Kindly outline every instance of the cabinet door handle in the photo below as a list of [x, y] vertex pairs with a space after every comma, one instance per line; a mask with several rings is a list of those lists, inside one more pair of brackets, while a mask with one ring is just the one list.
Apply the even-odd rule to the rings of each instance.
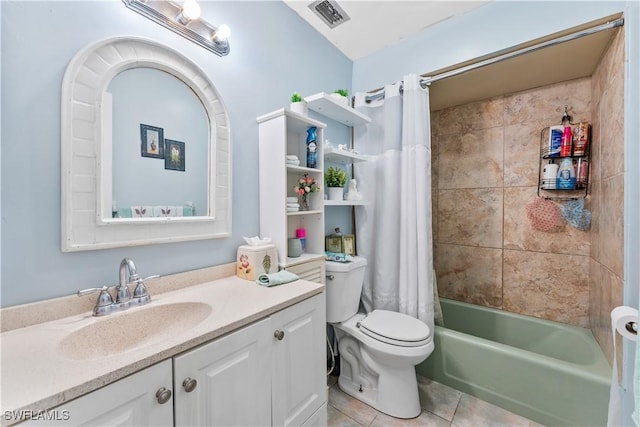
[[164, 387], [161, 387], [156, 393], [156, 397], [159, 404], [163, 404], [167, 402], [171, 399], [172, 394], [171, 390], [168, 389]]
[[284, 331], [278, 330], [277, 329], [274, 333], [274, 337], [278, 340], [282, 340], [283, 339], [285, 334]]
[[183, 381], [182, 385], [185, 390], [187, 393], [191, 392], [195, 389], [197, 385], [197, 381], [196, 380], [189, 377], [188, 377]]

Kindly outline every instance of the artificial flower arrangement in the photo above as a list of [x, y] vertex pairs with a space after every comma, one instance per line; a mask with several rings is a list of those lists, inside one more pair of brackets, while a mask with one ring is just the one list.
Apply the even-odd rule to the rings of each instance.
[[299, 182], [294, 186], [294, 190], [301, 198], [303, 207], [308, 208], [308, 194], [318, 192], [322, 190], [318, 183], [316, 179], [312, 177], [307, 174], [303, 174], [305, 175], [297, 181]]

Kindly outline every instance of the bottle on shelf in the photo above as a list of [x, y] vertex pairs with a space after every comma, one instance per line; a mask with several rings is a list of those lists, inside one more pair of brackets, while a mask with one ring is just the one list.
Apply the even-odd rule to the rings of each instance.
[[549, 135], [549, 139], [547, 149], [547, 157], [552, 158], [556, 158], [560, 156], [561, 147], [562, 143], [562, 139], [564, 127], [560, 125], [550, 126]]
[[560, 152], [560, 157], [566, 157], [571, 156], [572, 152], [572, 138], [573, 138], [571, 126], [570, 127], [567, 123], [564, 127], [562, 136]]
[[307, 146], [307, 168], [317, 168], [317, 157], [318, 155], [317, 150], [317, 146], [316, 127], [310, 127], [307, 131], [306, 148]]
[[297, 230], [296, 228], [296, 237], [300, 240], [303, 253], [306, 249], [306, 229], [302, 228], [298, 228]]
[[564, 158], [559, 166], [556, 184], [557, 189], [571, 190], [575, 189], [576, 185], [576, 177], [575, 170], [573, 164], [572, 159], [568, 158]]
[[588, 169], [589, 167], [588, 160], [584, 158], [579, 158], [577, 162], [576, 175], [576, 188], [582, 189], [586, 187], [588, 180]]
[[573, 153], [574, 156], [582, 156], [586, 155], [588, 151], [588, 147], [590, 136], [590, 125], [585, 122], [580, 122], [576, 128], [575, 133]]

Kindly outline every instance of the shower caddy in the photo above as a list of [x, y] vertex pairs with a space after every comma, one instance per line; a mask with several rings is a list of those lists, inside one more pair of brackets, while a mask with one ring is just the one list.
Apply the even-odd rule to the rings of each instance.
[[[540, 148], [538, 178], [538, 187], [537, 192], [539, 197], [544, 197], [545, 199], [563, 201], [584, 198], [588, 195], [588, 191], [589, 175], [591, 171], [590, 158], [590, 154], [593, 143], [590, 126], [589, 131], [588, 144], [583, 154], [577, 155], [573, 154], [574, 144], [572, 144], [571, 154], [567, 156], [561, 156], [551, 157], [547, 143], [551, 126], [547, 126], [540, 131]], [[552, 188], [546, 188], [549, 183], [543, 177], [543, 170], [545, 166], [550, 163], [560, 164], [563, 160], [568, 158], [573, 162], [581, 159], [589, 164], [589, 169], [585, 178], [581, 180], [578, 178], [576, 170], [576, 186], [574, 189]], [[560, 124], [567, 123], [574, 127], [579, 123], [573, 123], [565, 105], [565, 110]]]

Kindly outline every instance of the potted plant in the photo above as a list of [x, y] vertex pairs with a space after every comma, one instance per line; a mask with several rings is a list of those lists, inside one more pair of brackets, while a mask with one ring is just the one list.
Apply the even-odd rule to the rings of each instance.
[[308, 111], [307, 104], [305, 100], [301, 96], [298, 92], [294, 92], [291, 96], [291, 100], [290, 109], [295, 112], [303, 115], [307, 115]]
[[328, 188], [328, 192], [329, 200], [343, 200], [343, 188], [346, 183], [347, 179], [347, 175], [346, 171], [340, 168], [336, 167], [329, 167], [325, 174], [325, 182]]
[[347, 89], [336, 89], [331, 95], [334, 99], [341, 103], [342, 103], [347, 106], [349, 106], [349, 97], [348, 99], [349, 94]]

